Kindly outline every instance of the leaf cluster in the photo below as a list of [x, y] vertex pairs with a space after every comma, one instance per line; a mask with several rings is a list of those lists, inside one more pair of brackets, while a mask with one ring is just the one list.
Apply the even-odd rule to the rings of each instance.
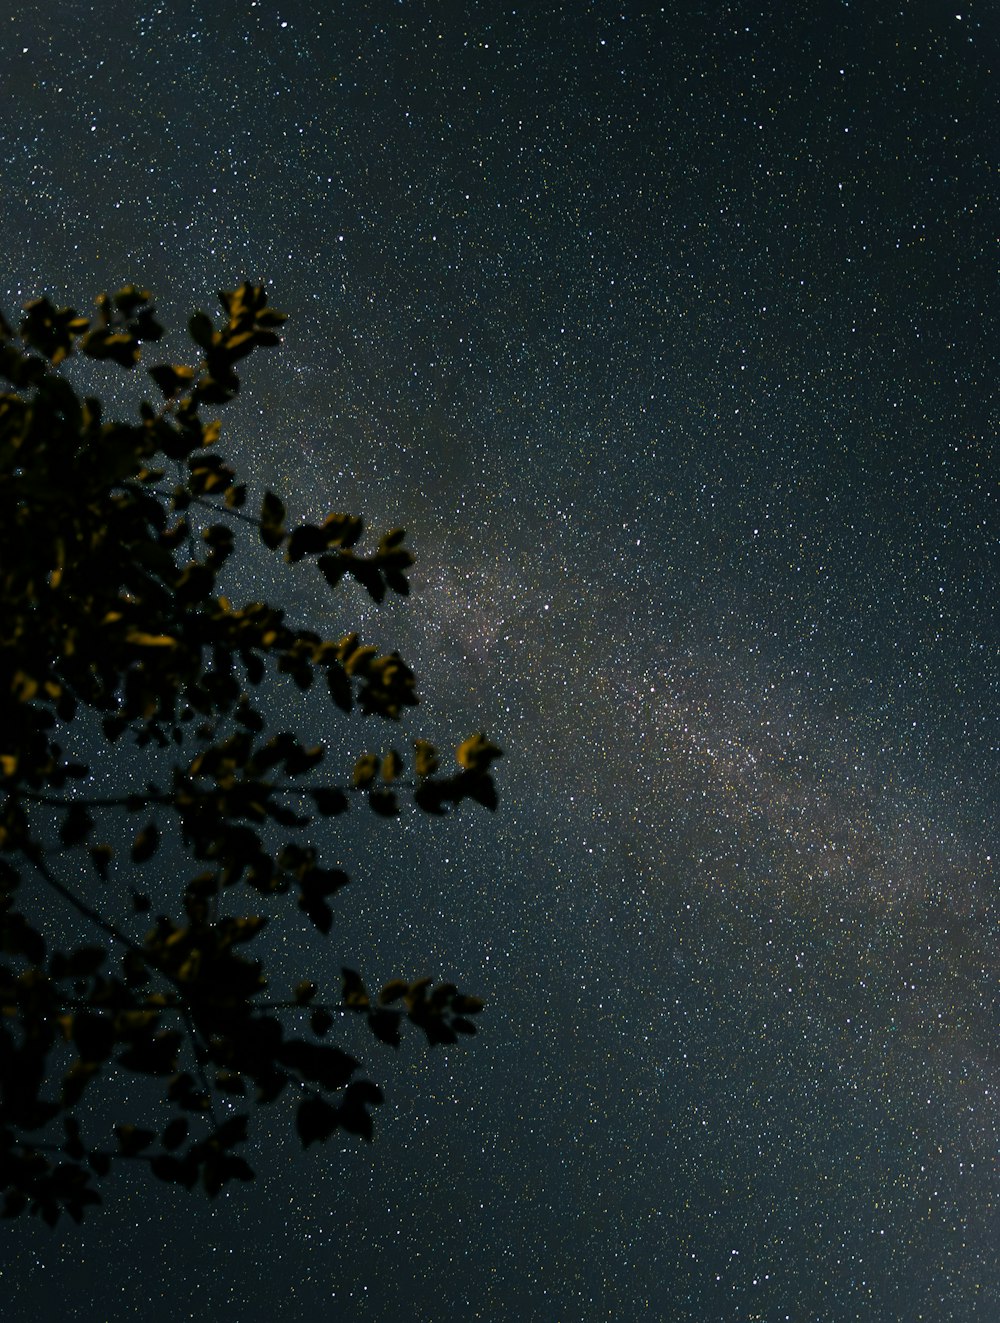
[[[58, 368], [76, 352], [135, 371], [145, 346], [163, 335], [148, 291], [131, 286], [98, 298], [92, 319], [39, 298], [27, 305], [17, 331], [0, 322], [0, 728], [0, 1191], [5, 1215], [33, 1212], [51, 1223], [101, 1201], [95, 1184], [118, 1161], [142, 1162], [156, 1178], [216, 1195], [230, 1180], [251, 1180], [254, 1172], [242, 1153], [252, 1112], [223, 1118], [220, 1100], [230, 1094], [264, 1106], [292, 1096], [297, 1133], [306, 1147], [342, 1129], [370, 1140], [381, 1093], [352, 1056], [326, 1040], [336, 1022], [359, 1018], [378, 1042], [398, 1047], [407, 1022], [433, 1046], [473, 1033], [481, 1003], [448, 983], [395, 979], [372, 998], [358, 973], [346, 970], [333, 1000], [304, 978], [284, 997], [252, 948], [266, 922], [256, 911], [228, 913], [227, 897], [294, 897], [296, 913], [328, 935], [347, 874], [322, 862], [320, 842], [359, 800], [379, 818], [396, 817], [406, 801], [436, 816], [470, 799], [493, 810], [498, 802], [490, 768], [502, 751], [479, 733], [456, 749], [457, 772], [443, 773], [435, 746], [416, 738], [410, 771], [396, 748], [361, 755], [343, 778], [325, 776], [326, 746], [274, 726], [255, 692], [264, 681], [321, 689], [336, 708], [395, 723], [418, 701], [415, 676], [401, 657], [350, 634], [335, 639], [289, 623], [284, 610], [264, 601], [236, 606], [218, 591], [219, 574], [236, 551], [256, 545], [292, 564], [310, 560], [332, 590], [352, 578], [377, 602], [409, 590], [405, 532], [392, 528], [364, 555], [362, 518], [333, 512], [321, 522], [290, 524], [284, 503], [272, 491], [248, 514], [246, 486], [216, 448], [222, 425], [201, 412], [239, 394], [238, 364], [258, 349], [276, 347], [284, 315], [269, 306], [264, 288], [247, 283], [220, 295], [221, 320], [196, 311], [188, 325], [196, 362], [154, 364], [147, 374], [159, 398], [141, 404], [136, 422], [109, 421], [99, 398], [79, 395]], [[153, 1126], [122, 1119], [105, 1140], [85, 1138], [80, 1104], [95, 1080], [123, 1071], [159, 1080], [168, 1119]], [[49, 949], [40, 920], [20, 902], [29, 872], [92, 926], [96, 940], [68, 951]], [[154, 751], [157, 781], [91, 797], [88, 787], [130, 766], [130, 747]], [[100, 902], [108, 886], [129, 890], [137, 928], [112, 923]], [[170, 872], [183, 879], [150, 926], [151, 896]], [[85, 760], [64, 751], [84, 722], [98, 733]], [[113, 822], [122, 840], [103, 840]]]

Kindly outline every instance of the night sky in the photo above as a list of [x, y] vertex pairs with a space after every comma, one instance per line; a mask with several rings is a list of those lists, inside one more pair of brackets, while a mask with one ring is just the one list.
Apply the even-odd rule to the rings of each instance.
[[[338, 1323], [667, 1319], [690, 1323], [995, 1323], [1000, 1316], [998, 763], [1000, 704], [995, 376], [997, 7], [973, 3], [565, 4], [27, 0], [0, 27], [0, 304], [9, 315], [40, 293], [85, 310], [96, 292], [134, 281], [151, 289], [169, 327], [249, 277], [289, 316], [283, 348], [249, 361], [240, 398], [222, 411], [225, 448], [257, 494], [275, 487], [298, 519], [356, 510], [378, 531], [401, 523], [418, 557], [412, 598], [375, 608], [354, 585], [334, 596], [307, 566], [277, 576], [264, 550], [242, 565], [232, 596], [283, 595], [295, 620], [338, 636], [352, 625], [414, 666], [423, 699], [404, 726], [445, 746], [480, 728], [503, 746], [500, 811], [385, 823], [361, 812], [321, 828], [324, 858], [352, 872], [328, 940], [301, 931], [293, 912], [269, 930], [273, 962], [334, 988], [342, 962], [371, 977], [445, 975], [487, 999], [480, 1037], [455, 1049], [356, 1047], [387, 1093], [371, 1148], [346, 1137], [303, 1153], [280, 1103], [255, 1128], [256, 1186], [230, 1187], [214, 1204], [128, 1172], [105, 1185], [106, 1206], [79, 1228], [22, 1221], [1, 1228], [3, 1320], [333, 1320]], [[329, 739], [356, 752], [392, 737], [333, 714]]]

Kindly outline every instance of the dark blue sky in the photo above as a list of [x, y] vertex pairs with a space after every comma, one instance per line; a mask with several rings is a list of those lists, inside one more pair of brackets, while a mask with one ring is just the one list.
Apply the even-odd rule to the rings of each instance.
[[[344, 959], [372, 974], [451, 974], [489, 999], [481, 1037], [463, 1050], [365, 1057], [388, 1093], [375, 1144], [299, 1152], [288, 1115], [276, 1109], [253, 1148], [260, 1179], [208, 1205], [137, 1180], [109, 1184], [106, 1209], [82, 1227], [6, 1226], [0, 1260], [6, 1318], [307, 1320], [754, 1320], [991, 1323], [1000, 1311], [997, 1002], [998, 511], [994, 441], [996, 17], [988, 5], [814, 3], [797, 12], [756, 5], [107, 3], [24, 4], [4, 23], [0, 77], [0, 303], [9, 313], [38, 293], [79, 306], [129, 280], [149, 286], [170, 325], [247, 276], [290, 315], [283, 349], [248, 370], [241, 398], [224, 411], [224, 443], [256, 491], [276, 486], [299, 517], [356, 509], [377, 529], [403, 523], [419, 556], [412, 599], [382, 609], [294, 574], [293, 610], [330, 633], [355, 623], [413, 663], [425, 699], [406, 727], [446, 744], [481, 726], [505, 746], [501, 812], [442, 823], [354, 821], [323, 846], [354, 875], [327, 943], [276, 928], [274, 953], [333, 976]], [[233, 596], [281, 590], [265, 566], [247, 565]]]

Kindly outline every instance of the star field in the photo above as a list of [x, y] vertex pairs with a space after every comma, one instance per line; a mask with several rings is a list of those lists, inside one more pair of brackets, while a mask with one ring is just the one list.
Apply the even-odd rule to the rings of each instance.
[[[461, 1049], [359, 1055], [387, 1090], [375, 1144], [299, 1152], [286, 1112], [263, 1119], [256, 1182], [208, 1206], [137, 1180], [111, 1183], [106, 1210], [79, 1229], [8, 1224], [0, 1255], [5, 1318], [306, 1320], [611, 1320], [992, 1323], [1000, 1310], [997, 818], [1000, 739], [995, 323], [996, 18], [988, 5], [873, 5], [824, 0], [796, 12], [744, 5], [310, 3], [66, 3], [23, 6], [2, 22], [2, 307], [9, 314], [38, 293], [75, 305], [131, 279], [152, 289], [168, 327], [246, 275], [289, 315], [283, 349], [249, 368], [240, 398], [223, 413], [224, 444], [252, 489], [277, 488], [297, 518], [357, 510], [375, 530], [403, 524], [418, 556], [411, 599], [379, 607], [294, 571], [287, 591], [266, 564], [244, 563], [230, 595], [285, 594], [294, 617], [399, 648], [418, 675], [422, 702], [405, 727], [445, 745], [480, 727], [505, 748], [498, 814], [330, 827], [324, 851], [353, 875], [326, 943], [287, 928], [273, 936], [277, 958], [452, 977], [488, 998], [481, 1037]], [[367, 728], [346, 722], [345, 747], [360, 749]]]

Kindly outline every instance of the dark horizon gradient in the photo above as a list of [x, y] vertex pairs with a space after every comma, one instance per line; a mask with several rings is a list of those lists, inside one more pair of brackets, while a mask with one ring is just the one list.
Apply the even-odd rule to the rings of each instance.
[[[106, 1209], [80, 1228], [4, 1225], [0, 1264], [4, 1319], [279, 1321], [678, 1319], [682, 1323], [994, 1323], [1000, 1313], [997, 816], [1000, 689], [996, 435], [996, 13], [987, 3], [874, 5], [820, 0], [796, 12], [753, 5], [306, 3], [66, 3], [21, 6], [1, 29], [3, 310], [42, 293], [77, 306], [130, 280], [150, 287], [169, 327], [244, 277], [262, 281], [289, 319], [283, 348], [248, 369], [241, 398], [222, 412], [224, 446], [257, 493], [274, 486], [298, 517], [357, 510], [374, 530], [404, 524], [418, 555], [412, 599], [380, 608], [292, 571], [289, 611], [331, 633], [349, 625], [402, 652], [417, 672], [423, 702], [404, 728], [446, 745], [481, 727], [506, 748], [498, 816], [329, 827], [328, 858], [352, 873], [328, 942], [275, 924], [272, 951], [322, 981], [355, 962], [369, 975], [444, 974], [488, 997], [481, 1037], [459, 1050], [359, 1056], [387, 1089], [374, 1143], [299, 1152], [286, 1108], [261, 1117], [257, 1183], [207, 1203], [136, 1178], [109, 1183]], [[263, 555], [233, 583], [234, 598], [286, 593]], [[376, 737], [349, 723], [352, 749]]]

